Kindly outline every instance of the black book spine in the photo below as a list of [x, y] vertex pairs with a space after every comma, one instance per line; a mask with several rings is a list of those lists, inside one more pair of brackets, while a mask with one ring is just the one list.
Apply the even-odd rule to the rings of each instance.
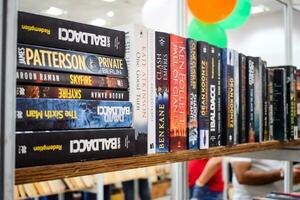
[[209, 91], [209, 142], [209, 147], [219, 146], [218, 145], [218, 140], [217, 119], [217, 104], [218, 84], [218, 56], [217, 47], [210, 45], [209, 69], [208, 75]]
[[217, 94], [216, 92], [217, 96], [217, 145], [220, 146], [222, 142], [222, 113], [221, 100], [222, 102], [221, 93], [222, 86], [221, 69], [222, 65], [221, 64], [221, 49], [219, 48], [216, 49], [217, 53]]
[[222, 119], [222, 128], [223, 132], [222, 143], [224, 145], [233, 145], [234, 129], [234, 67], [232, 62], [233, 56], [228, 49], [222, 49], [222, 65], [221, 69], [222, 87], [221, 98], [222, 96], [222, 114], [223, 112]]
[[122, 157], [134, 155], [135, 150], [134, 133], [133, 129], [92, 129], [88, 130], [71, 130], [57, 131], [35, 132], [17, 132], [16, 137], [16, 168], [56, 164], [66, 163], [86, 161]]
[[254, 94], [255, 96], [254, 90], [254, 86], [255, 76], [254, 78], [255, 70], [255, 64], [253, 60], [251, 58], [247, 57], [247, 103], [246, 120], [246, 127], [248, 138], [248, 142], [255, 142], [255, 131], [254, 112]]
[[187, 42], [187, 60], [188, 72], [187, 76], [188, 82], [188, 145], [189, 149], [199, 149], [199, 145], [198, 143], [199, 139], [198, 130], [198, 112], [197, 103], [198, 97], [197, 93], [198, 89], [197, 80], [197, 41], [196, 41], [192, 39], [188, 39]]
[[66, 73], [50, 72], [31, 70], [21, 69], [17, 69], [17, 72], [16, 76], [18, 84], [34, 84], [48, 86], [60, 86], [83, 87], [95, 88], [112, 89], [128, 89], [129, 85], [128, 78], [117, 77], [97, 76], [86, 75], [80, 74]]
[[54, 18], [32, 14], [24, 12], [18, 12], [18, 42], [21, 43], [45, 46], [86, 52], [95, 53], [120, 57], [124, 57], [125, 53], [125, 32], [114, 30], [95, 26]]
[[268, 107], [269, 109], [268, 100], [268, 87], [267, 64], [264, 60], [263, 62], [263, 66], [264, 64], [263, 71], [263, 107], [264, 105], [263, 112], [263, 141], [268, 141], [270, 137], [269, 134], [269, 128], [268, 111], [269, 113]]
[[273, 119], [274, 117], [273, 126], [273, 138], [276, 140], [284, 141], [286, 138], [286, 123], [287, 125], [286, 118], [286, 70], [281, 68], [277, 68], [279, 69], [274, 69], [274, 73], [273, 92]]
[[239, 120], [239, 143], [246, 143], [248, 140], [248, 135], [246, 129], [246, 124], [247, 96], [247, 63], [246, 56], [242, 54], [239, 54], [239, 86], [240, 84], [239, 91], [240, 96], [239, 101]]
[[[169, 47], [170, 43], [169, 34], [160, 32], [155, 32], [155, 62], [156, 70], [155, 68], [156, 76], [155, 75], [156, 83], [156, 125], [156, 152], [169, 152], [169, 75], [170, 55], [170, 51]], [[151, 134], [153, 133], [148, 133]]]
[[209, 46], [207, 43], [203, 42], [198, 42], [197, 47], [198, 45], [198, 100], [198, 116], [199, 148], [202, 149], [207, 149], [209, 146], [209, 92], [209, 84], [208, 80], [209, 68]]
[[267, 68], [267, 80], [268, 88], [267, 93], [268, 99], [267, 97], [268, 105], [268, 129], [269, 135], [267, 139], [272, 140], [274, 139], [273, 135], [274, 126], [273, 128], [274, 118], [274, 114], [273, 116], [274, 108], [273, 110], [274, 106], [273, 104], [274, 98], [274, 94], [273, 96], [274, 88], [274, 70], [270, 68]]
[[42, 86], [30, 85], [18, 85], [16, 91], [16, 95], [17, 97], [26, 98], [46, 98], [69, 99], [76, 99], [99, 100], [103, 100], [124, 101], [129, 101], [129, 95], [128, 91], [108, 90], [93, 89], [81, 88], [76, 88], [54, 87]]
[[17, 67], [23, 68], [41, 70], [57, 71], [74, 73], [78, 73], [98, 75], [104, 75], [124, 77], [128, 76], [127, 64], [124, 58], [113, 57], [109, 56], [94, 54], [65, 50], [45, 47], [22, 44], [18, 44], [17, 49]]

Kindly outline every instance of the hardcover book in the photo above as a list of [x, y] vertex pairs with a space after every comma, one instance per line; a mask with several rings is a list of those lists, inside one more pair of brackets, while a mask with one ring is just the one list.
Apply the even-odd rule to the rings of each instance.
[[125, 57], [127, 64], [128, 68], [129, 88], [129, 98], [133, 105], [133, 127], [135, 130], [135, 135], [137, 142], [137, 150], [138, 154], [147, 154], [150, 144], [147, 142], [148, 138], [148, 79], [148, 32], [146, 28], [142, 26], [132, 24], [119, 27], [118, 29], [125, 31], [126, 37], [126, 48]]
[[132, 123], [132, 104], [127, 101], [108, 101], [86, 100], [55, 99], [54, 99], [17, 98], [16, 109], [16, 131], [45, 130], [75, 129], [96, 128], [114, 128], [131, 127]]
[[125, 51], [125, 36], [124, 32], [100, 27], [65, 20], [43, 16], [24, 12], [18, 12], [18, 43], [37, 45], [80, 51], [85, 52], [96, 53], [120, 57], [124, 57]]
[[219, 48], [216, 49], [217, 53], [217, 89], [217, 109], [217, 146], [220, 146], [222, 142], [222, 117], [223, 119], [222, 113], [221, 100], [222, 102], [221, 94], [222, 90], [221, 67], [222, 67], [221, 62], [221, 49]]
[[248, 136], [246, 130], [246, 119], [247, 101], [247, 89], [246, 91], [247, 83], [247, 74], [246, 76], [247, 70], [247, 59], [245, 55], [241, 54], [239, 54], [239, 95], [239, 120], [239, 143], [246, 143], [248, 140]]
[[129, 95], [128, 91], [110, 90], [91, 89], [81, 88], [76, 88], [54, 87], [42, 86], [30, 85], [17, 85], [16, 94], [17, 97], [28, 98], [46, 98], [69, 99], [76, 99], [99, 100], [105, 100], [124, 101], [128, 101], [129, 99]]
[[198, 93], [197, 77], [198, 79], [197, 72], [197, 41], [196, 41], [192, 39], [187, 39], [187, 64], [188, 70], [187, 74], [188, 92], [188, 148], [191, 149], [199, 149], [198, 138], [199, 137], [198, 132], [198, 111], [197, 102], [198, 98], [197, 91]]
[[198, 58], [197, 56], [198, 62], [198, 116], [199, 148], [202, 149], [207, 149], [209, 146], [209, 128], [210, 124], [209, 113], [209, 82], [208, 78], [209, 74], [209, 58], [210, 52], [209, 54], [210, 49], [208, 44], [204, 42], [198, 42], [197, 46], [198, 54]]
[[239, 114], [240, 106], [239, 102], [240, 97], [239, 90], [240, 90], [239, 75], [240, 74], [239, 69], [240, 71], [239, 62], [239, 55], [237, 51], [233, 50], [232, 51], [233, 60], [234, 70], [234, 136], [233, 143], [235, 144], [239, 144], [239, 128], [240, 130], [239, 124], [240, 112]]
[[128, 82], [128, 78], [117, 77], [99, 76], [86, 75], [80, 74], [68, 73], [50, 72], [31, 70], [21, 69], [17, 69], [17, 73], [16, 76], [18, 84], [34, 84], [52, 86], [60, 86], [83, 87], [95, 88], [116, 89], [128, 89], [129, 85]]
[[182, 37], [170, 34], [170, 106], [169, 110], [170, 114], [170, 152], [187, 149], [187, 66], [186, 43], [186, 39]]
[[270, 137], [269, 134], [269, 129], [268, 110], [269, 106], [268, 105], [268, 85], [267, 66], [267, 62], [265, 61], [263, 61], [263, 95], [263, 141], [268, 141]]
[[123, 58], [114, 57], [87, 53], [72, 51], [45, 47], [22, 44], [18, 44], [17, 49], [17, 67], [24, 68], [40, 70], [58, 71], [76, 73], [80, 73], [98, 75], [105, 75], [127, 77], [128, 75], [127, 67], [125, 59]]
[[223, 126], [222, 127], [223, 133], [222, 144], [225, 145], [233, 145], [234, 143], [234, 127], [235, 123], [234, 116], [235, 109], [234, 108], [234, 64], [233, 60], [234, 56], [232, 51], [229, 49], [222, 49], [222, 65], [221, 69], [222, 83], [222, 112], [224, 117], [222, 117], [223, 122]]
[[268, 95], [267, 102], [268, 100], [268, 129], [269, 137], [266, 139], [273, 140], [274, 138], [273, 129], [274, 129], [273, 125], [274, 121], [274, 111], [273, 107], [274, 95], [274, 69], [268, 68], [267, 69], [267, 81], [268, 87], [267, 91]]
[[129, 156], [134, 155], [135, 142], [134, 137], [134, 130], [130, 128], [126, 129], [101, 129], [79, 130], [44, 131], [26, 132], [17, 132], [16, 137], [16, 168], [56, 164], [86, 161]]
[[255, 94], [254, 90], [255, 76], [255, 64], [253, 60], [251, 58], [247, 57], [247, 100], [246, 123], [246, 127], [248, 138], [248, 142], [250, 143], [255, 142], [255, 107]]

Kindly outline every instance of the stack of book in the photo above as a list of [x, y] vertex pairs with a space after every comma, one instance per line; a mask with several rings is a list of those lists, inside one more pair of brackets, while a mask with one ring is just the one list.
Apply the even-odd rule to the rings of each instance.
[[23, 167], [37, 165], [52, 164], [117, 157], [133, 155], [135, 144], [132, 126], [132, 105], [129, 100], [127, 63], [124, 58], [125, 52], [125, 36], [124, 32], [58, 19], [21, 12], [19, 12], [18, 17], [17, 75], [17, 87], [16, 124], [17, 135], [16, 140], [16, 163], [17, 167]]

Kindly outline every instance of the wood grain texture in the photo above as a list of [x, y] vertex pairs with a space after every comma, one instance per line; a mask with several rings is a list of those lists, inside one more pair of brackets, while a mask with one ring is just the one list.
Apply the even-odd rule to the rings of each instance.
[[21, 184], [42, 181], [58, 179], [69, 177], [88, 175], [130, 169], [145, 167], [168, 163], [173, 163], [197, 159], [236, 154], [247, 152], [251, 152], [282, 148], [284, 147], [300, 145], [300, 140], [294, 140], [296, 141], [286, 142], [271, 141], [259, 143], [251, 143], [238, 145], [230, 147], [217, 147], [204, 150], [188, 150], [170, 153], [164, 153], [141, 156], [137, 156], [102, 160], [82, 162], [54, 165], [50, 165], [34, 167], [22, 168], [16, 169], [15, 184]]

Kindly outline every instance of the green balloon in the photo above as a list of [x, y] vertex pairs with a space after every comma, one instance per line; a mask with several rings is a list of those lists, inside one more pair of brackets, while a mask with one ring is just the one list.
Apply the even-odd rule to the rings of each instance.
[[204, 41], [221, 48], [226, 48], [227, 46], [227, 37], [226, 33], [222, 27], [221, 27], [217, 24], [206, 24], [199, 21], [194, 18], [189, 25], [188, 30], [188, 36], [198, 41]]
[[251, 11], [251, 0], [238, 0], [236, 7], [230, 15], [230, 16], [219, 22], [218, 24], [224, 28], [225, 30], [238, 28], [238, 27], [243, 25], [246, 22], [250, 15]]

